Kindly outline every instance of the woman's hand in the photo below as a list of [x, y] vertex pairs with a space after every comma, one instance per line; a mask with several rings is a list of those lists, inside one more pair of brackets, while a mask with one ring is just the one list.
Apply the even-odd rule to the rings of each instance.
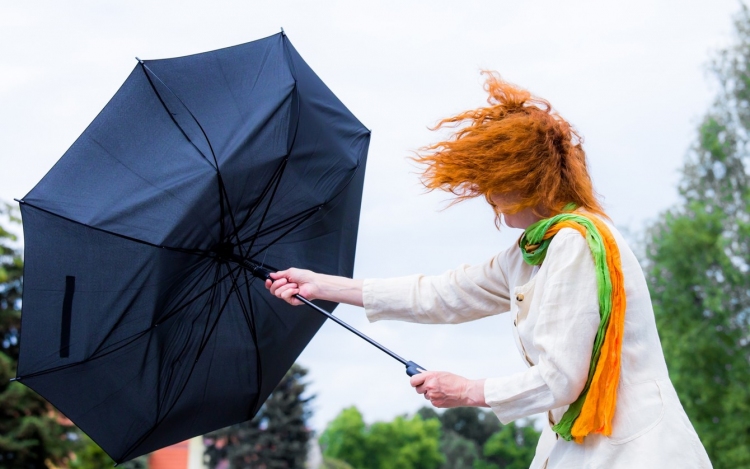
[[470, 380], [448, 372], [425, 371], [411, 377], [410, 382], [411, 386], [415, 388], [418, 393], [424, 395], [426, 399], [430, 400], [433, 406], [440, 408], [447, 408], [467, 406], [478, 407], [487, 407], [484, 396], [484, 379], [476, 380]]
[[320, 288], [316, 281], [318, 274], [312, 271], [294, 268], [269, 274], [273, 280], [266, 280], [265, 287], [269, 290], [271, 294], [295, 306], [304, 304], [293, 296], [299, 294], [309, 300], [317, 299]]
[[363, 299], [362, 295], [363, 281], [349, 278], [322, 274], [307, 270], [294, 268], [269, 274], [272, 280], [266, 280], [265, 285], [271, 294], [295, 306], [304, 304], [293, 296], [299, 294], [309, 300], [320, 299], [340, 303], [344, 303], [356, 306], [363, 306]]

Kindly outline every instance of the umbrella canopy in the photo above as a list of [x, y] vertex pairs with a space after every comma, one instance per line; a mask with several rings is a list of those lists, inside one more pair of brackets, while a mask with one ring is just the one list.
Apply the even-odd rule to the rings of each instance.
[[352, 275], [369, 132], [326, 87], [281, 33], [255, 42], [185, 57], [139, 62], [117, 93], [66, 153], [21, 203], [25, 236], [25, 261], [21, 347], [17, 378], [46, 398], [99, 444], [118, 463], [196, 435], [252, 418], [326, 318], [292, 307], [268, 295], [261, 280], [253, 280], [252, 265], [309, 267], [331, 275]]

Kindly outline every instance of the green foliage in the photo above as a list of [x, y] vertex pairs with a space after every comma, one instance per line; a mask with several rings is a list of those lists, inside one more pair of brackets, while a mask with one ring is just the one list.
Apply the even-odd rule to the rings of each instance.
[[391, 422], [378, 422], [366, 427], [359, 411], [353, 406], [342, 411], [328, 426], [320, 438], [324, 456], [342, 460], [358, 469], [437, 469], [444, 460], [439, 450], [440, 423], [437, 419], [423, 420], [418, 414], [409, 419], [399, 416]]
[[465, 468], [471, 468], [476, 463], [481, 462], [478, 446], [476, 442], [466, 438], [451, 430], [445, 430], [440, 442], [440, 449], [445, 458], [445, 462], [442, 464], [441, 469]]
[[453, 432], [467, 439], [476, 442], [481, 448], [492, 435], [500, 430], [501, 426], [497, 418], [492, 412], [473, 407], [458, 407], [445, 410], [440, 417], [441, 422], [444, 430]]
[[391, 422], [380, 422], [367, 426], [358, 410], [354, 406], [343, 410], [327, 427], [320, 440], [325, 456], [342, 460], [357, 469], [414, 468], [430, 468], [451, 469], [462, 468], [491, 469], [528, 467], [533, 458], [539, 434], [530, 422], [502, 426], [490, 411], [469, 407], [449, 409], [440, 413], [429, 407], [422, 407], [413, 418], [397, 417]]
[[63, 424], [64, 420], [44, 399], [19, 382], [8, 382], [15, 376], [19, 350], [23, 261], [19, 250], [15, 243], [16, 239], [9, 227], [9, 223], [17, 224], [19, 220], [16, 210], [3, 203], [0, 207], [0, 299], [0, 467], [7, 469], [47, 469], [48, 464], [65, 465], [70, 452], [76, 448], [75, 430], [72, 426]]
[[370, 456], [367, 444], [367, 429], [361, 414], [354, 406], [342, 410], [334, 420], [329, 423], [319, 440], [325, 456], [344, 460], [357, 468], [363, 468]]
[[[523, 469], [528, 468], [534, 456], [536, 445], [540, 435], [531, 425], [518, 425], [514, 422], [503, 427], [500, 431], [495, 433], [488, 439], [483, 448], [483, 454], [485, 458], [490, 464], [502, 469]], [[489, 468], [493, 466], [485, 466]]]
[[337, 459], [324, 457], [321, 465], [318, 469], [355, 469], [351, 465], [343, 461]]
[[657, 322], [671, 377], [683, 405], [717, 469], [750, 466], [750, 396], [750, 176], [748, 172], [748, 147], [750, 132], [750, 13], [744, 5], [736, 20], [736, 40], [734, 45], [720, 52], [712, 67], [720, 85], [720, 91], [713, 105], [699, 126], [697, 140], [683, 169], [680, 205], [666, 212], [647, 232], [645, 268], [651, 292]]
[[[79, 447], [72, 456], [67, 469], [94, 469], [113, 468], [116, 462], [110, 458], [100, 447], [83, 432], [79, 432], [81, 443]], [[148, 455], [144, 455], [135, 459], [128, 461], [117, 466], [118, 468], [129, 469], [148, 469]]]
[[309, 403], [313, 397], [303, 398], [307, 383], [302, 382], [307, 373], [306, 369], [295, 363], [276, 387], [254, 419], [216, 431], [205, 436], [210, 440], [206, 447], [205, 458], [210, 468], [214, 468], [223, 460], [228, 460], [232, 469], [256, 468], [275, 469], [303, 468], [307, 455], [307, 445], [310, 433], [306, 426], [306, 421], [310, 416]]

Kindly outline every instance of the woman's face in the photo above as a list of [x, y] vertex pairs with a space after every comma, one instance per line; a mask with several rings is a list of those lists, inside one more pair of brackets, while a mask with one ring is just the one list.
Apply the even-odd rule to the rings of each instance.
[[534, 213], [532, 209], [528, 207], [516, 213], [509, 213], [503, 208], [513, 205], [517, 200], [517, 196], [511, 193], [494, 193], [490, 195], [490, 199], [496, 211], [502, 214], [505, 225], [512, 228], [524, 229], [543, 218]]

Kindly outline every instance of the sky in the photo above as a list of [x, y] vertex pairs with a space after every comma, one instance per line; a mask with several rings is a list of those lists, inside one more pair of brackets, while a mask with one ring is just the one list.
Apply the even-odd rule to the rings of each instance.
[[[479, 263], [510, 247], [520, 231], [494, 228], [492, 210], [480, 199], [447, 208], [447, 194], [425, 194], [409, 155], [442, 135], [429, 130], [440, 118], [486, 104], [479, 70], [488, 69], [546, 99], [582, 133], [592, 176], [609, 214], [636, 246], [641, 232], [660, 213], [678, 201], [679, 168], [694, 139], [695, 129], [716, 91], [706, 67], [713, 53], [731, 41], [731, 15], [739, 9], [738, 0], [633, 0], [625, 2], [533, 0], [413, 1], [278, 0], [273, 2], [241, 1], [51, 0], [0, 4], [0, 200], [21, 199], [61, 156], [120, 86], [136, 63], [135, 56], [145, 59], [174, 57], [234, 45], [275, 34], [282, 28], [305, 60], [372, 133], [363, 198], [354, 277], [363, 278], [399, 276], [415, 273], [437, 274], [465, 263]], [[316, 395], [310, 425], [319, 432], [343, 407], [357, 405], [368, 423], [415, 411], [427, 402], [410, 388], [403, 366], [334, 324], [326, 323], [298, 360], [309, 369], [309, 390]], [[420, 325], [397, 322], [368, 323], [359, 308], [341, 306], [337, 314], [400, 355], [433, 370], [447, 370], [472, 378], [506, 375], [525, 368], [512, 339], [510, 318], [501, 315], [462, 325]]]

